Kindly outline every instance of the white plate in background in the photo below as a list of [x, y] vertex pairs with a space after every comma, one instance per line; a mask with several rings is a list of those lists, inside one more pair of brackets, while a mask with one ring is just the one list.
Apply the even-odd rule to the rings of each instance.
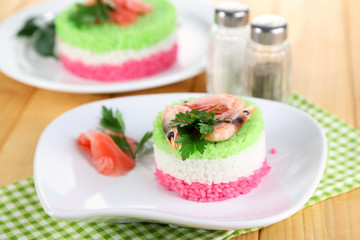
[[120, 110], [126, 123], [127, 135], [139, 140], [144, 133], [152, 129], [153, 119], [167, 105], [178, 100], [201, 95], [199, 94], [182, 93], [184, 94], [169, 94], [147, 95], [111, 99], [93, 102], [73, 109], [56, 118], [43, 132], [37, 146], [34, 163], [34, 181], [41, 204], [49, 215], [55, 218], [96, 221], [119, 221], [123, 222], [140, 221], [150, 221], [181, 225], [199, 228], [216, 229], [238, 229], [265, 226], [283, 220], [301, 209], [312, 195], [322, 176], [326, 161], [327, 146], [324, 132], [318, 123], [302, 111], [281, 103], [251, 98], [263, 111], [266, 133], [267, 152], [276, 147], [277, 154], [267, 154], [267, 160], [272, 169], [263, 179], [259, 187], [245, 195], [219, 202], [201, 203], [181, 199], [177, 194], [166, 190], [156, 182], [154, 174], [155, 170], [153, 153], [137, 161], [136, 167], [124, 176], [116, 178], [107, 177], [99, 174], [88, 162], [87, 157], [76, 144], [76, 139], [81, 132], [98, 128], [102, 105]]
[[27, 47], [23, 40], [16, 37], [16, 34], [28, 18], [40, 15], [50, 11], [59, 12], [63, 10], [75, 2], [74, 0], [63, 0], [40, 3], [22, 10], [16, 13], [0, 24], [0, 71], [12, 78], [22, 83], [41, 88], [64, 92], [87, 93], [108, 93], [132, 91], [146, 89], [170, 84], [181, 81], [196, 75], [203, 71], [205, 66], [208, 43], [208, 31], [213, 20], [212, 18], [214, 6], [202, 0], [172, 0], [177, 10], [179, 26], [178, 27], [178, 58], [172, 67], [162, 72], [151, 76], [128, 81], [108, 83], [92, 80], [88, 80], [74, 75], [63, 68], [58, 60], [42, 57], [35, 53], [31, 48]]

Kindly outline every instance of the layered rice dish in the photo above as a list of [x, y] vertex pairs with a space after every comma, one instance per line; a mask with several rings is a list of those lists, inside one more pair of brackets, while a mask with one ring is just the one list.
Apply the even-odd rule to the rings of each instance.
[[[266, 160], [266, 153], [264, 123], [261, 110], [252, 102], [228, 95], [210, 95], [198, 99], [182, 100], [170, 106], [157, 116], [154, 122], [153, 134], [156, 169], [155, 175], [158, 182], [167, 190], [174, 191], [182, 198], [194, 201], [205, 202], [220, 201], [248, 193], [259, 185], [263, 177], [271, 170]], [[188, 110], [188, 117], [192, 117], [197, 112], [190, 112], [195, 109], [203, 110], [208, 113], [214, 112], [215, 118], [223, 121], [214, 125], [213, 133], [202, 134], [204, 139], [200, 140], [204, 147], [197, 148], [185, 157], [183, 152], [190, 147], [181, 135], [185, 131], [180, 129], [180, 125], [176, 128], [173, 119], [178, 118], [178, 124], [182, 120], [190, 122], [177, 114], [181, 112], [185, 114]]]
[[55, 21], [55, 25], [57, 40], [57, 51], [62, 65], [69, 71], [76, 75], [86, 79], [93, 79], [108, 82], [129, 80], [149, 76], [163, 71], [173, 65], [177, 58], [177, 46], [176, 29], [177, 25], [176, 14], [174, 6], [167, 1], [161, 0], [144, 0], [141, 6], [138, 0], [114, 0], [112, 1], [102, 1], [112, 3], [112, 6], [122, 8], [115, 13], [111, 9], [109, 12], [110, 20], [99, 24], [84, 24], [80, 26], [73, 21], [72, 17], [78, 10], [77, 6], [72, 6], [57, 17]]

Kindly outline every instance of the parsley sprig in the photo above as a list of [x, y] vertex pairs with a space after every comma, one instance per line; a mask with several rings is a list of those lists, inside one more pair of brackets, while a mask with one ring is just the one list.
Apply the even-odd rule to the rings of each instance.
[[69, 16], [72, 21], [79, 27], [90, 24], [102, 23], [106, 22], [110, 19], [109, 12], [110, 11], [114, 9], [114, 7], [109, 4], [104, 2], [100, 0], [97, 0], [95, 4], [89, 5], [85, 5], [80, 3], [76, 5], [76, 11], [72, 12], [70, 16]]
[[22, 28], [18, 31], [17, 36], [24, 38], [28, 38], [33, 45], [36, 52], [42, 56], [47, 57], [52, 57], [57, 58], [54, 51], [55, 45], [55, 29], [53, 21], [44, 22], [43, 24], [37, 24], [37, 17], [32, 17], [26, 21]]
[[195, 109], [191, 111], [186, 111], [186, 113], [181, 112], [177, 114], [175, 119], [169, 125], [175, 127], [178, 129], [180, 135], [175, 142], [181, 144], [181, 148], [179, 150], [182, 160], [184, 160], [197, 151], [201, 153], [201, 154], [205, 151], [205, 147], [208, 141], [204, 140], [204, 135], [213, 133], [215, 124], [223, 122], [227, 122], [230, 120], [215, 119], [215, 114], [213, 111], [207, 112], [202, 110]]
[[[41, 20], [41, 15], [29, 18], [24, 24], [21, 29], [17, 32], [17, 36], [23, 38], [27, 38], [31, 44], [31, 47], [40, 55], [46, 57], [52, 57], [57, 59], [55, 52], [55, 28], [54, 21], [52, 20], [45, 21]], [[110, 5], [110, 3], [106, 3], [100, 0], [96, 0], [96, 2], [92, 5], [76, 4], [76, 11], [72, 12], [69, 18], [74, 22], [77, 27], [90, 24], [103, 23], [109, 21], [110, 19], [109, 11], [114, 10], [114, 6]]]
[[125, 124], [123, 120], [122, 116], [118, 110], [116, 110], [114, 114], [112, 110], [113, 109], [109, 109], [104, 106], [102, 108], [102, 117], [100, 121], [100, 125], [106, 129], [110, 130], [116, 133], [120, 133], [121, 137], [117, 135], [114, 135], [110, 134], [110, 136], [118, 146], [121, 150], [129, 151], [132, 157], [135, 158], [137, 154], [141, 151], [144, 146], [144, 145], [152, 136], [152, 132], [150, 131], [145, 133], [145, 134], [140, 141], [137, 147], [137, 149], [135, 153], [131, 150], [130, 146], [125, 136]]

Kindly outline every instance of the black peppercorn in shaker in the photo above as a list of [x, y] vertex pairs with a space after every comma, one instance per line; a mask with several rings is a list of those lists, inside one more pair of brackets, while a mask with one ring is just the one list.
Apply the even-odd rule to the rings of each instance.
[[290, 46], [286, 39], [287, 35], [287, 22], [282, 16], [268, 14], [256, 17], [251, 23], [251, 39], [247, 47], [246, 60], [246, 70], [245, 77], [248, 81], [248, 87], [247, 92], [249, 96], [287, 102], [291, 86], [291, 57]]

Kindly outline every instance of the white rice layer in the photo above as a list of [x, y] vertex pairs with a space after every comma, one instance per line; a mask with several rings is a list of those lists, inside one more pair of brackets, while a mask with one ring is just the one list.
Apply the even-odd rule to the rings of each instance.
[[57, 40], [57, 52], [64, 55], [70, 59], [74, 61], [80, 61], [88, 65], [100, 65], [104, 64], [115, 65], [119, 65], [130, 60], [140, 60], [144, 58], [150, 57], [150, 56], [163, 51], [169, 51], [173, 47], [177, 40], [176, 31], [175, 31], [165, 39], [152, 46], [138, 50], [120, 50], [110, 51], [103, 54], [98, 54], [91, 51], [72, 46], [60, 40]]
[[210, 184], [226, 183], [237, 180], [241, 177], [247, 177], [253, 174], [253, 172], [261, 167], [265, 159], [266, 152], [265, 139], [265, 134], [264, 132], [257, 142], [249, 148], [235, 155], [220, 159], [188, 159], [184, 161], [172, 154], [170, 155], [159, 149], [154, 144], [154, 152], [156, 165], [158, 169], [163, 171], [164, 174], [168, 174], [189, 184], [196, 182]]

